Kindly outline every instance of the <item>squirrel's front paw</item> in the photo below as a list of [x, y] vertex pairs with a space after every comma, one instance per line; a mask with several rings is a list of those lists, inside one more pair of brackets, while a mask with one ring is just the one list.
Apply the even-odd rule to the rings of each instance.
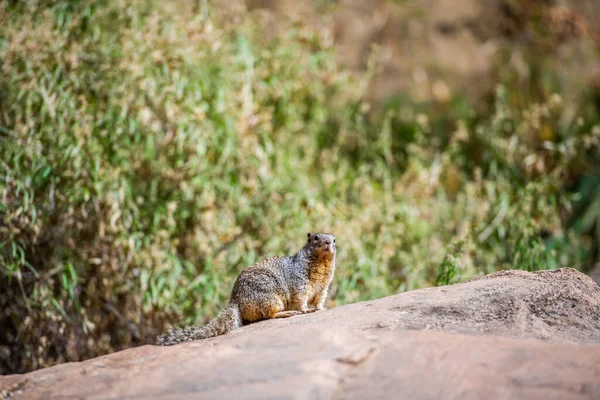
[[327, 308], [323, 306], [318, 306], [314, 309], [317, 311], [327, 310]]

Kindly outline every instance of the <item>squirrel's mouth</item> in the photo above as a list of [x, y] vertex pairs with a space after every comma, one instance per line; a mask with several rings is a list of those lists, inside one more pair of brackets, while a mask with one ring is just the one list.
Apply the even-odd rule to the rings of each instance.
[[331, 254], [335, 253], [335, 248], [333, 243], [331, 244], [324, 244], [321, 249], [323, 251], [333, 253]]

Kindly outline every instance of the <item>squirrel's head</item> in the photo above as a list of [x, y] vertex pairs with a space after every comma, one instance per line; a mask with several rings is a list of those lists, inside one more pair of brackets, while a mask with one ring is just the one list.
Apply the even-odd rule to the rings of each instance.
[[308, 233], [306, 246], [311, 252], [322, 256], [335, 257], [336, 251], [336, 245], [335, 236], [325, 233], [316, 233], [314, 234]]

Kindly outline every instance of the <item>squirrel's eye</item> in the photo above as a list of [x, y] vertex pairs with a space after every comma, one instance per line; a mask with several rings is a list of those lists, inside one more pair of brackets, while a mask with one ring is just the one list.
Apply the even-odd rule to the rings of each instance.
[[318, 240], [318, 236], [314, 236], [314, 239], [313, 239], [316, 243]]
[[334, 243], [337, 241], [334, 239], [333, 242]]

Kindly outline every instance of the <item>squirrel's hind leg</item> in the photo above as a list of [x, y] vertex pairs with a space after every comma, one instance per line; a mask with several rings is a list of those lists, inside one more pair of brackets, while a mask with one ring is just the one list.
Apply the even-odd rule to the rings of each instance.
[[314, 309], [310, 309], [302, 311], [298, 310], [293, 310], [281, 311], [274, 314], [272, 318], [285, 318], [297, 315], [312, 313], [318, 310]]
[[240, 305], [241, 316], [244, 321], [253, 322], [261, 320], [275, 318], [274, 316], [285, 309], [284, 301], [278, 296], [270, 294], [264, 294], [266, 295], [255, 296], [249, 301], [243, 301]]
[[296, 315], [302, 314], [303, 312], [295, 310], [289, 310], [287, 311], [281, 311], [274, 314], [271, 318], [287, 318]]

